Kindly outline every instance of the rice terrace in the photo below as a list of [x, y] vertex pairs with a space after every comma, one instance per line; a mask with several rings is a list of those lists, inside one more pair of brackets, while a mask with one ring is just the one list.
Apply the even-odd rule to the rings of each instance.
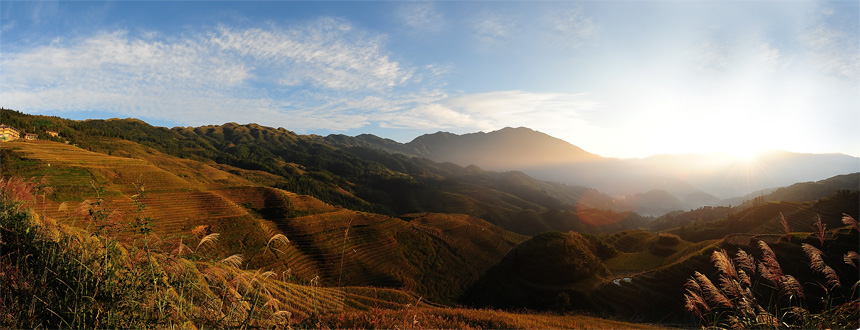
[[860, 134], [857, 89], [860, 80], [860, 3], [847, 1], [792, 2], [550, 1], [411, 1], [407, 2], [211, 1], [5, 1], [0, 1], [0, 311], [0, 328], [17, 329], [249, 329], [725, 329], [859, 329], [860, 321]]

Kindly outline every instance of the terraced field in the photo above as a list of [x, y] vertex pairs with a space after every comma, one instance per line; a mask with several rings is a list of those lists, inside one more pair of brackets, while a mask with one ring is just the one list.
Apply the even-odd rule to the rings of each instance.
[[[115, 141], [117, 153], [128, 157], [112, 156], [88, 151], [69, 145], [45, 141], [3, 143], [2, 147], [20, 158], [37, 162], [15, 170], [34, 176], [46, 175], [48, 184], [60, 191], [77, 192], [74, 198], [59, 198], [49, 195], [36, 201], [35, 209], [61, 223], [84, 227], [91, 225], [91, 221], [77, 211], [81, 206], [102, 198], [101, 207], [108, 212], [121, 211], [127, 224], [135, 218], [148, 218], [163, 249], [170, 251], [181, 243], [194, 248], [199, 240], [191, 231], [198, 226], [208, 226], [208, 232], [221, 233], [218, 244], [201, 246], [199, 253], [210, 258], [221, 258], [242, 252], [245, 267], [289, 273], [293, 281], [306, 284], [316, 277], [320, 286], [360, 286], [402, 288], [439, 302], [451, 302], [486, 269], [494, 264], [526, 237], [503, 230], [480, 219], [461, 215], [412, 215], [405, 220], [381, 215], [354, 211], [324, 203], [312, 197], [300, 195], [274, 188], [255, 185], [249, 181], [211, 166], [190, 160], [174, 158], [126, 141]], [[133, 199], [142, 185], [146, 189], [138, 201], [147, 207], [139, 211]], [[269, 238], [279, 234], [286, 236], [291, 243], [269, 242]], [[104, 189], [98, 195], [92, 186]]]

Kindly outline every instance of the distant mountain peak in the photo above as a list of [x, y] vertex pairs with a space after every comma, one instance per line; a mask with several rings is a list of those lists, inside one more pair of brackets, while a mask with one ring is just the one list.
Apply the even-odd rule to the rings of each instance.
[[580, 148], [565, 141], [526, 127], [506, 127], [495, 131], [471, 133], [459, 135], [447, 132], [439, 132], [420, 136], [406, 144], [416, 150], [424, 157], [438, 161], [447, 161], [465, 166], [475, 164], [487, 169], [496, 170], [505, 170], [524, 169], [555, 164], [572, 163], [600, 159], [600, 156], [589, 153]]

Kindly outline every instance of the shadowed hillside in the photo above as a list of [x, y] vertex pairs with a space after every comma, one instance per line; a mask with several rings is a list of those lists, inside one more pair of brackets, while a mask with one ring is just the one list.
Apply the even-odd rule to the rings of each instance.
[[596, 254], [600, 248], [597, 238], [590, 240], [577, 233], [547, 232], [533, 237], [509, 252], [501, 262], [492, 268], [477, 282], [469, 290], [462, 300], [466, 303], [477, 306], [488, 306], [506, 308], [554, 309], [563, 311], [569, 309], [588, 309], [592, 307], [587, 295], [594, 285], [608, 277], [610, 273]]

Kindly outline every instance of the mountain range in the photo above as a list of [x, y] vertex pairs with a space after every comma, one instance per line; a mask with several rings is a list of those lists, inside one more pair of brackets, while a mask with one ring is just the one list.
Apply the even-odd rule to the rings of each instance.
[[329, 135], [323, 139], [334, 145], [367, 147], [417, 157], [423, 157], [439, 162], [451, 162], [462, 165], [476, 165], [487, 170], [502, 171], [519, 170], [537, 179], [590, 187], [615, 197], [638, 201], [651, 201], [644, 209], [633, 208], [643, 214], [658, 215], [674, 209], [686, 209], [709, 205], [726, 205], [739, 202], [736, 198], [758, 191], [785, 186], [798, 182], [815, 181], [838, 175], [860, 171], [860, 158], [842, 154], [808, 154], [779, 151], [764, 152], [746, 160], [724, 153], [696, 154], [665, 154], [636, 159], [622, 159], [602, 157], [584, 150], [567, 142], [525, 127], [513, 128], [508, 127], [495, 131], [459, 135], [445, 132], [423, 135], [405, 144], [371, 135], [349, 137], [342, 135]]

